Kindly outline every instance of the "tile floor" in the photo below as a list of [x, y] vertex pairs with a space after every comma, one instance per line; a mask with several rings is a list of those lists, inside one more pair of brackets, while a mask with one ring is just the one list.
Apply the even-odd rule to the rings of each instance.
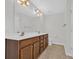
[[73, 58], [65, 55], [65, 51], [64, 46], [60, 45], [56, 45], [54, 44], [52, 45], [47, 47], [47, 49], [40, 55], [38, 59], [73, 59]]

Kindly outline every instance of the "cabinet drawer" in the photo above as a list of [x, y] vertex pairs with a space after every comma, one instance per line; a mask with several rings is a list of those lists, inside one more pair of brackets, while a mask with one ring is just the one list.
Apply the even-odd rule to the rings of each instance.
[[48, 38], [48, 34], [46, 34], [45, 36], [44, 34], [44, 39], [47, 39]]
[[44, 39], [44, 36], [42, 35], [41, 34], [40, 39]]
[[32, 44], [32, 39], [25, 39], [21, 41], [20, 42], [20, 48], [24, 47], [28, 45]]
[[20, 42], [20, 48], [27, 46], [34, 43], [34, 42], [39, 41], [39, 37], [32, 37], [34, 38], [25, 39], [21, 41]]
[[39, 41], [41, 42], [39, 43], [44, 43], [44, 39]]
[[36, 42], [39, 41], [39, 37], [34, 37], [32, 40], [32, 42]]

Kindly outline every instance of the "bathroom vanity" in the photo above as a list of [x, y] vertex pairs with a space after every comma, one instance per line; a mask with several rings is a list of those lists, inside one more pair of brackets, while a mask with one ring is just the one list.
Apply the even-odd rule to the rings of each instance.
[[6, 44], [5, 47], [6, 45], [6, 50], [5, 48], [6, 52], [5, 59], [37, 59], [41, 53], [45, 50], [48, 45], [48, 34], [44, 33], [40, 33], [42, 34], [33, 35], [29, 36], [30, 35], [26, 36], [27, 35], [20, 37], [16, 37], [18, 38], [14, 37], [9, 36], [9, 38], [7, 35], [6, 40], [6, 42], [5, 40]]

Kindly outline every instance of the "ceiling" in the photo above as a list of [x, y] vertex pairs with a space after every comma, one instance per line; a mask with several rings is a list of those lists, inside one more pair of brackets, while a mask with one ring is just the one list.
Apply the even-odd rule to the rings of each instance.
[[[61, 13], [65, 11], [65, 0], [31, 0], [34, 5], [38, 8], [46, 15], [50, 15], [58, 13]], [[18, 13], [23, 14], [29, 16], [35, 16], [34, 11], [33, 13], [33, 8], [29, 7], [31, 6], [24, 7], [20, 6], [15, 0], [15, 12]]]

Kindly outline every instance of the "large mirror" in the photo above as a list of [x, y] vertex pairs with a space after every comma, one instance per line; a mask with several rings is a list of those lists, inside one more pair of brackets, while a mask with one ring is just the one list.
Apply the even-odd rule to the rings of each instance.
[[[16, 32], [14, 33], [21, 32], [44, 32], [44, 14], [40, 16], [35, 14], [36, 9], [38, 9], [38, 7], [33, 4], [31, 0], [30, 3], [30, 5], [26, 6], [19, 5], [21, 4], [17, 2], [21, 0], [7, 0], [6, 3], [6, 13], [7, 11], [6, 15], [7, 13], [6, 20], [6, 29], [7, 27], [6, 32]], [[38, 13], [38, 10], [37, 11]], [[11, 24], [10, 25], [10, 23], [11, 23]]]

